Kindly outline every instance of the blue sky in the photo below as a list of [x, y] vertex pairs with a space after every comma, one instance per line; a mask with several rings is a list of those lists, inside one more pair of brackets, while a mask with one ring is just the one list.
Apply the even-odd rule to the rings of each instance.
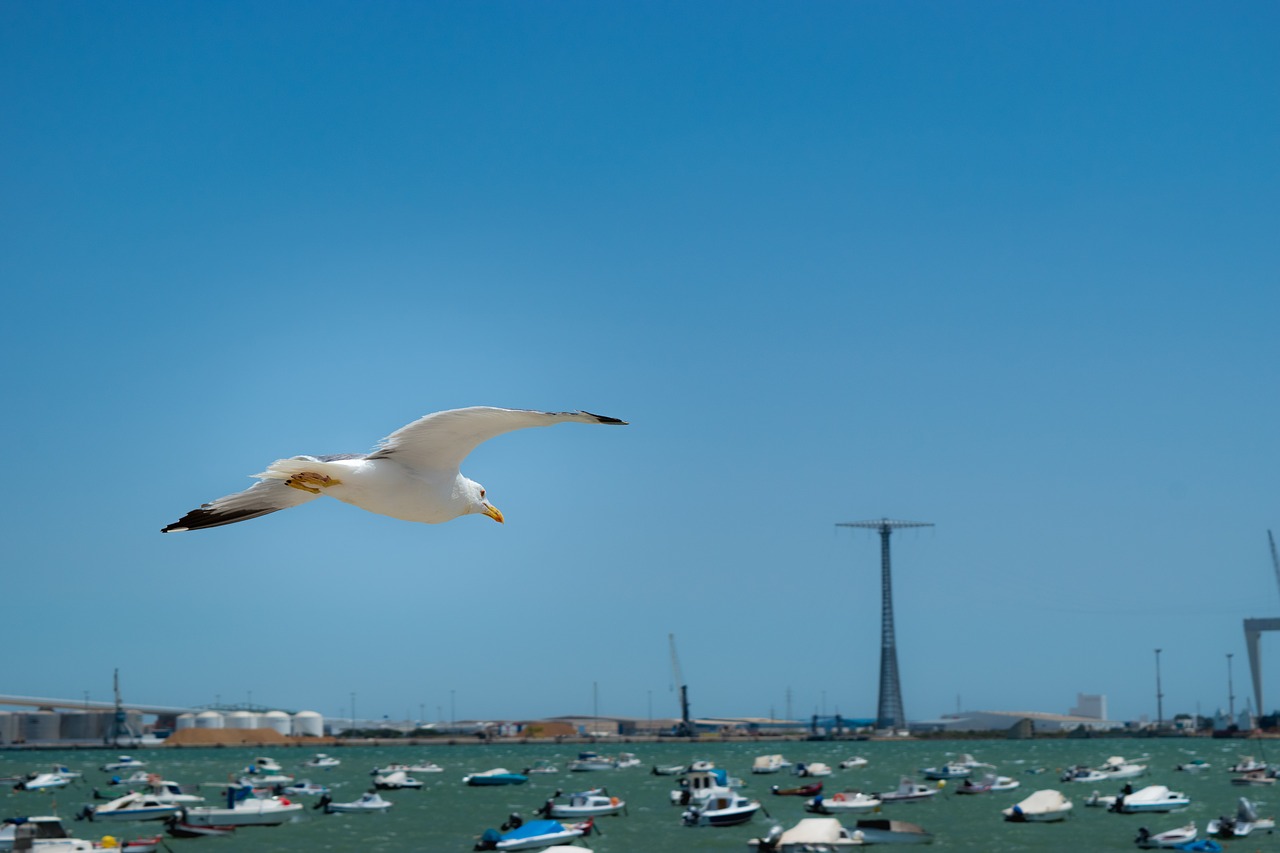
[[[887, 516], [937, 524], [894, 537], [897, 622], [906, 713], [916, 719], [964, 708], [1066, 711], [1079, 691], [1107, 694], [1115, 718], [1155, 717], [1153, 648], [1161, 647], [1165, 714], [1225, 707], [1230, 652], [1239, 706], [1248, 693], [1241, 618], [1280, 615], [1265, 531], [1280, 527], [1276, 368], [1280, 361], [1280, 110], [1279, 8], [1269, 3], [735, 3], [7, 3], [0, 6], [0, 214], [4, 379], [6, 635], [23, 638], [0, 692], [107, 699], [116, 666], [131, 700], [169, 704], [245, 701], [340, 715], [355, 692], [360, 715], [464, 717], [676, 713], [667, 636], [674, 632], [695, 715], [875, 714], [879, 641], [879, 539], [835, 524]], [[503, 527], [477, 516], [434, 527], [399, 522], [328, 501], [225, 528], [162, 537], [158, 529], [200, 503], [242, 488], [275, 457], [360, 450], [424, 412], [469, 405], [591, 410], [631, 421], [624, 430], [568, 425], [507, 435], [481, 446], [463, 465], [508, 517]], [[1265, 640], [1271, 701], [1280, 701], [1280, 642]]]

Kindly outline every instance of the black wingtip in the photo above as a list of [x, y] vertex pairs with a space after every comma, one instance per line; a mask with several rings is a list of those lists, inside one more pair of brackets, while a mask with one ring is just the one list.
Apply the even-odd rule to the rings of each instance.
[[609, 425], [629, 425], [629, 422], [618, 419], [589, 412], [583, 411], [582, 413], [590, 416], [596, 419], [598, 423]]

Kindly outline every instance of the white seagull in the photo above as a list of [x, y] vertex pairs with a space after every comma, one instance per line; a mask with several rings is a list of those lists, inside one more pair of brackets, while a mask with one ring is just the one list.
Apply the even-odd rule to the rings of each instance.
[[486, 489], [459, 472], [460, 462], [479, 444], [505, 432], [566, 422], [625, 425], [625, 421], [586, 412], [546, 412], [485, 407], [472, 407], [432, 413], [412, 422], [383, 439], [372, 453], [296, 457], [274, 461], [264, 472], [254, 475], [261, 481], [246, 490], [206, 503], [161, 530], [166, 533], [214, 527], [254, 518], [309, 502], [323, 493], [375, 513], [413, 522], [442, 523], [467, 514], [484, 514], [501, 524], [504, 515], [486, 499]]

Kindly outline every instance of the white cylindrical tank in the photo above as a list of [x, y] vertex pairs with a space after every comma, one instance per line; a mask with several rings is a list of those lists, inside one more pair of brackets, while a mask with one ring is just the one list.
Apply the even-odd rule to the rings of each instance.
[[22, 736], [26, 742], [50, 742], [59, 740], [61, 732], [60, 716], [53, 711], [39, 711], [22, 714]]
[[197, 714], [195, 722], [197, 728], [214, 729], [222, 729], [225, 725], [225, 720], [220, 712], [213, 710], [207, 710]]
[[292, 734], [296, 736], [308, 736], [321, 737], [324, 733], [324, 719], [319, 713], [311, 711], [301, 711], [292, 716]]
[[257, 715], [246, 711], [231, 711], [225, 715], [224, 722], [225, 728], [242, 729], [253, 729], [257, 728]]
[[175, 720], [175, 731], [180, 731], [196, 727], [196, 715], [190, 712], [186, 712], [178, 715]]
[[288, 736], [291, 732], [291, 721], [289, 715], [285, 712], [277, 710], [271, 710], [262, 715], [261, 728], [272, 729], [282, 735]]
[[61, 737], [66, 740], [100, 740], [108, 734], [114, 718], [114, 712], [96, 711], [70, 712], [62, 714], [61, 725]]
[[0, 745], [7, 745], [12, 743], [18, 739], [18, 733], [17, 718], [15, 714], [7, 711], [0, 711]]

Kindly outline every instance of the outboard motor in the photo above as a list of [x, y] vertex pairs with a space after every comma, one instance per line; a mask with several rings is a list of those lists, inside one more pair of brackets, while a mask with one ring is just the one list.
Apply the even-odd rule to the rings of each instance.
[[524, 822], [522, 816], [518, 813], [511, 813], [506, 821], [501, 826], [502, 831], [505, 832], [521, 827]]
[[759, 840], [757, 850], [762, 851], [770, 851], [775, 850], [783, 832], [782, 826], [778, 824], [774, 824], [765, 835], [764, 837]]
[[489, 827], [480, 837], [473, 849], [477, 851], [487, 851], [497, 849], [497, 844], [502, 840], [499, 832]]

